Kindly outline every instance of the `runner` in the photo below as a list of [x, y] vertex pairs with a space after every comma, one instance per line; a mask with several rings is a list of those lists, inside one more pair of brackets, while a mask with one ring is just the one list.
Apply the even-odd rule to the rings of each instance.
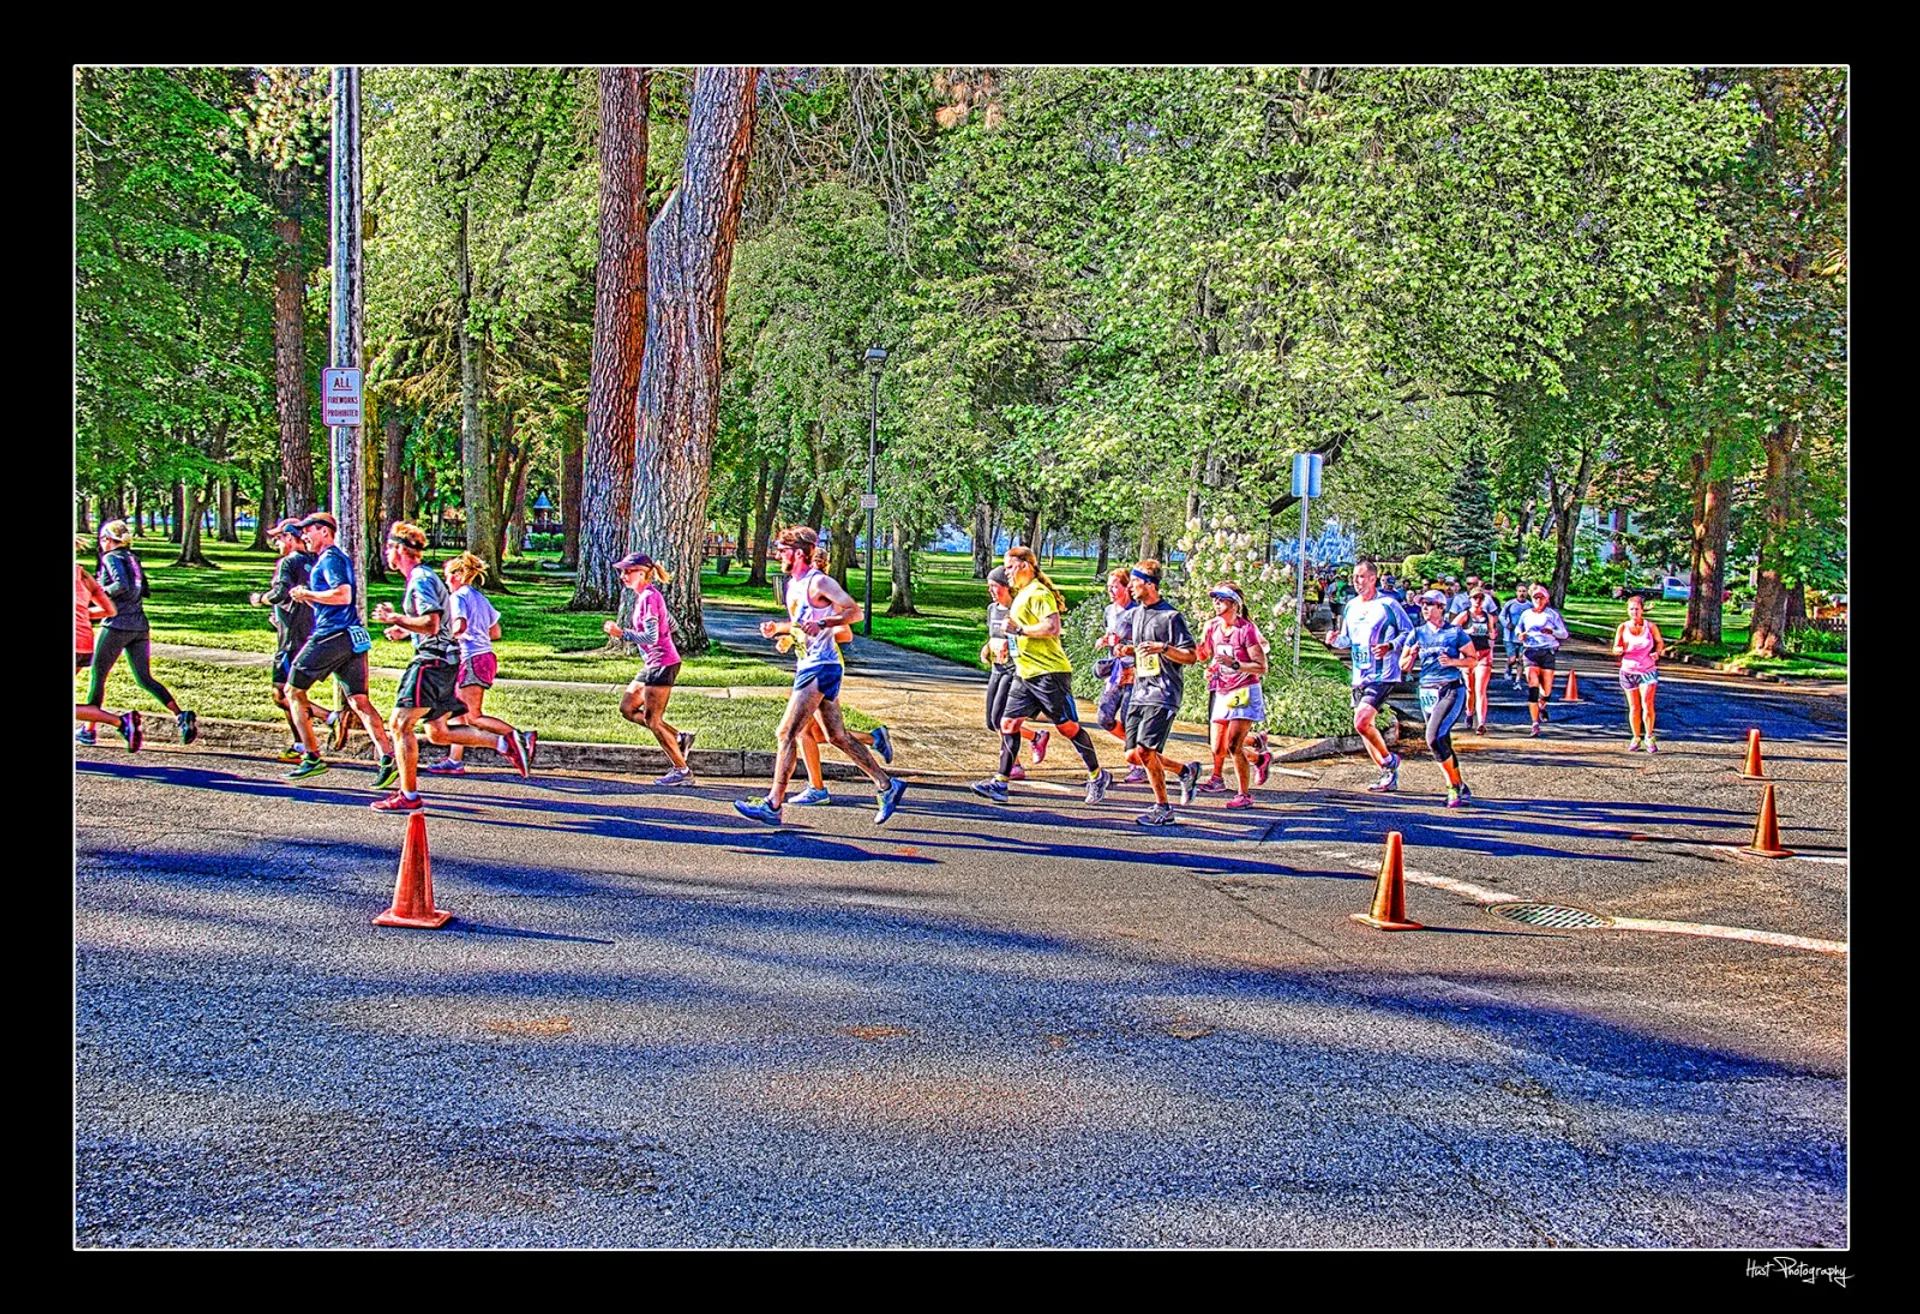
[[1382, 772], [1380, 779], [1368, 787], [1369, 792], [1385, 792], [1397, 789], [1397, 771], [1402, 759], [1389, 751], [1374, 722], [1391, 689], [1400, 680], [1399, 643], [1414, 628], [1398, 602], [1379, 592], [1379, 571], [1371, 558], [1362, 558], [1351, 572], [1356, 595], [1346, 606], [1339, 628], [1328, 635], [1328, 643], [1336, 650], [1351, 651], [1354, 727], [1372, 759]]
[[1113, 782], [1111, 773], [1100, 767], [1090, 735], [1077, 720], [1077, 709], [1071, 690], [1071, 665], [1060, 639], [1065, 608], [1064, 596], [1038, 566], [1038, 560], [1031, 547], [1009, 547], [1001, 564], [1015, 593], [1004, 630], [1018, 644], [1014, 651], [1016, 678], [1007, 698], [1000, 726], [1002, 740], [999, 768], [995, 775], [972, 785], [973, 792], [996, 802], [1006, 803], [1011, 769], [1018, 751], [1023, 721], [1044, 714], [1076, 749], [1086, 768], [1086, 803], [1099, 804]]
[[[1130, 585], [1130, 573], [1125, 567], [1109, 572], [1107, 583], [1109, 600], [1104, 609], [1104, 631], [1094, 646], [1111, 651], [1095, 661], [1095, 673], [1106, 682], [1096, 709], [1096, 724], [1125, 743], [1125, 723], [1135, 677], [1133, 658], [1113, 655], [1112, 650], [1125, 643], [1131, 632], [1131, 613], [1135, 606]], [[1146, 783], [1148, 778], [1145, 768], [1135, 763], [1121, 784], [1132, 785]]]
[[[313, 630], [289, 666], [288, 689], [296, 705], [293, 726], [301, 740], [305, 754], [286, 778], [296, 780], [308, 779], [328, 770], [311, 723], [314, 714], [309, 691], [316, 682], [333, 675], [347, 699], [346, 709], [359, 719], [376, 746], [379, 756], [373, 788], [387, 790], [399, 778], [399, 767], [386, 727], [367, 695], [367, 652], [373, 644], [355, 609], [357, 585], [353, 564], [336, 543], [337, 522], [331, 513], [317, 510], [300, 521], [300, 535], [306, 551], [314, 556], [307, 583], [290, 587], [288, 596], [313, 608]], [[346, 726], [344, 714], [335, 730]]]
[[448, 591], [437, 573], [420, 560], [428, 544], [424, 528], [398, 520], [388, 530], [384, 548], [388, 567], [407, 576], [400, 612], [384, 601], [374, 608], [373, 619], [387, 626], [385, 634], [390, 641], [411, 640], [416, 651], [399, 684], [391, 727], [399, 758], [398, 789], [368, 806], [382, 812], [414, 812], [425, 806], [418, 792], [418, 742], [413, 729], [424, 720], [429, 741], [439, 744], [458, 743], [495, 749], [508, 759], [523, 778], [528, 775], [536, 744], [535, 733], [519, 731], [499, 719], [474, 715], [466, 726], [448, 726], [447, 718], [467, 711], [457, 691], [460, 650], [447, 622]]
[[292, 598], [291, 588], [307, 583], [314, 559], [301, 545], [298, 520], [290, 517], [277, 523], [266, 535], [279, 554], [272, 583], [268, 591], [251, 593], [248, 600], [252, 606], [270, 605], [277, 642], [272, 664], [273, 701], [284, 713], [292, 736], [288, 747], [281, 751], [279, 761], [299, 763], [304, 753], [295, 720], [295, 705], [287, 690], [292, 659], [309, 638], [313, 623], [313, 607]]
[[1524, 656], [1532, 738], [1541, 736], [1541, 722], [1549, 719], [1545, 705], [1550, 697], [1559, 644], [1568, 637], [1568, 631], [1559, 613], [1548, 604], [1549, 594], [1545, 586], [1536, 583], [1531, 590], [1531, 607], [1518, 615], [1517, 624]]
[[1238, 793], [1225, 804], [1229, 808], [1251, 807], [1250, 785], [1265, 785], [1272, 760], [1262, 741], [1265, 712], [1261, 680], [1269, 666], [1269, 645], [1247, 611], [1243, 594], [1234, 580], [1218, 582], [1210, 592], [1216, 615], [1205, 625], [1198, 647], [1198, 660], [1206, 662], [1213, 773], [1199, 790], [1208, 793], [1224, 792], [1221, 767], [1228, 753], [1233, 757]]
[[[507, 723], [483, 715], [484, 697], [497, 676], [497, 661], [491, 642], [500, 636], [499, 613], [478, 587], [489, 570], [485, 562], [469, 552], [463, 552], [443, 565], [448, 591], [443, 632], [457, 643], [459, 656], [456, 692], [466, 712], [449, 719], [449, 725], [503, 726]], [[453, 742], [446, 757], [421, 769], [429, 775], [464, 775], [464, 743]]]
[[1500, 624], [1494, 598], [1477, 575], [1469, 575], [1466, 591], [1449, 602], [1448, 622], [1462, 628], [1472, 641], [1476, 662], [1467, 675], [1467, 713], [1475, 733], [1484, 733], [1487, 719], [1494, 629]]
[[1499, 615], [1501, 623], [1506, 659], [1506, 676], [1513, 684], [1516, 690], [1523, 686], [1518, 670], [1521, 659], [1520, 650], [1519, 615], [1530, 605], [1529, 588], [1525, 582], [1516, 580], [1514, 587], [1514, 597], [1500, 608]]
[[101, 587], [115, 605], [115, 612], [106, 619], [92, 652], [87, 706], [101, 707], [107, 679], [122, 652], [126, 653], [136, 682], [174, 715], [181, 744], [191, 744], [197, 736], [196, 714], [182, 709], [168, 688], [152, 675], [149, 664], [151, 649], [149, 624], [142, 603], [150, 590], [143, 569], [128, 547], [134, 535], [131, 526], [125, 520], [113, 520], [103, 525], [99, 531]]
[[760, 628], [764, 637], [790, 636], [799, 649], [794, 688], [779, 728], [779, 747], [771, 790], [765, 797], [734, 802], [742, 816], [776, 825], [781, 823], [781, 809], [799, 750], [804, 722], [818, 711], [829, 738], [878, 788], [875, 824], [884, 824], [893, 814], [907, 787], [904, 781], [891, 778], [866, 748], [846, 731], [838, 700], [844, 668], [834, 633], [861, 620], [862, 609], [831, 576], [815, 568], [813, 557], [818, 537], [813, 529], [796, 526], [782, 529], [776, 537], [777, 558], [787, 577], [782, 597], [790, 618], [787, 622], [765, 621]]
[[[116, 611], [114, 602], [80, 563], [75, 562], [75, 614], [76, 672], [90, 668], [94, 649], [93, 621], [113, 618]], [[144, 744], [142, 719], [136, 710], [113, 714], [96, 705], [76, 703], [76, 719], [88, 722], [75, 733], [76, 743], [92, 747], [97, 742], [93, 724], [104, 724], [119, 730], [130, 751], [137, 751]], [[93, 551], [94, 544], [82, 536], [76, 539], [76, 552]]]
[[1664, 654], [1664, 641], [1656, 625], [1645, 616], [1645, 596], [1637, 593], [1627, 597], [1628, 619], [1616, 628], [1612, 649], [1613, 654], [1621, 658], [1620, 682], [1626, 697], [1631, 736], [1627, 751], [1639, 751], [1644, 736], [1645, 752], [1657, 753], [1654, 736], [1657, 684], [1657, 664]]
[[[813, 715], [803, 723], [800, 742], [801, 758], [809, 780], [809, 788], [800, 794], [788, 799], [788, 803], [805, 806], [830, 805], [832, 796], [826, 788], [819, 747], [830, 741], [818, 708]], [[888, 727], [880, 724], [871, 733], [848, 729], [848, 736], [878, 752], [884, 763], [891, 764], [892, 750]], [[811, 556], [813, 569], [826, 573], [830, 567], [830, 553], [825, 545], [818, 545]], [[837, 645], [851, 644], [854, 637], [851, 626], [841, 625], [834, 629], [834, 638]], [[783, 652], [792, 648], [792, 635], [787, 635], [775, 645]]]
[[[979, 659], [990, 667], [986, 706], [986, 727], [997, 735], [1004, 705], [1017, 673], [1014, 657], [1016, 642], [1007, 636], [1005, 628], [1012, 599], [1012, 593], [1004, 567], [995, 565], [986, 578], [991, 601], [988, 610], [988, 641], [982, 647]], [[1043, 760], [1052, 732], [1021, 726], [1021, 738], [1032, 742], [1036, 766]], [[1010, 772], [1010, 780], [1025, 779], [1025, 769], [1016, 761]]]
[[[1184, 674], [1180, 668], [1197, 660], [1197, 645], [1183, 614], [1160, 596], [1161, 563], [1148, 557], [1137, 562], [1130, 572], [1130, 589], [1137, 605], [1130, 612], [1131, 627], [1126, 642], [1116, 651], [1135, 658], [1134, 690], [1127, 715], [1125, 743], [1128, 761], [1145, 768], [1157, 802], [1134, 820], [1150, 827], [1171, 824], [1177, 820], [1168, 800], [1165, 777], [1168, 763], [1164, 753], [1183, 694]], [[1176, 768], [1183, 807], [1192, 803], [1201, 770], [1198, 761]]]
[[1457, 808], [1473, 797], [1461, 777], [1450, 733], [1465, 709], [1469, 690], [1461, 672], [1471, 673], [1482, 663], [1468, 630], [1446, 620], [1447, 597], [1443, 591], [1433, 589], [1420, 597], [1425, 621], [1406, 636], [1399, 658], [1404, 665], [1419, 656], [1418, 696], [1425, 719], [1425, 739], [1448, 780], [1446, 807]]
[[655, 784], [662, 786], [679, 786], [694, 782], [686, 754], [695, 739], [695, 732], [679, 731], [666, 720], [666, 709], [681, 667], [681, 658], [672, 637], [670, 619], [660, 586], [670, 578], [666, 569], [644, 552], [634, 552], [615, 562], [624, 586], [636, 595], [628, 629], [613, 621], [604, 622], [604, 632], [641, 648], [642, 664], [621, 698], [620, 715], [651, 732], [669, 760], [669, 769]]

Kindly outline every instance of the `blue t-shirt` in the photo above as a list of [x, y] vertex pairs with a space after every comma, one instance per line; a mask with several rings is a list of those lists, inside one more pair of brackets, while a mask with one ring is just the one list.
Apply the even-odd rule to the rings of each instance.
[[324, 593], [344, 583], [351, 589], [347, 604], [317, 604], [313, 605], [314, 619], [311, 637], [318, 640], [343, 631], [360, 620], [353, 604], [357, 599], [357, 585], [350, 558], [336, 545], [329, 546], [319, 554], [310, 571], [307, 587], [318, 593]]
[[1463, 674], [1460, 669], [1443, 665], [1439, 660], [1442, 656], [1457, 658], [1467, 655], [1470, 642], [1467, 631], [1456, 625], [1441, 625], [1421, 624], [1409, 637], [1405, 646], [1409, 649], [1417, 648], [1419, 663], [1419, 684], [1430, 686], [1439, 686], [1463, 683]]
[[1504, 632], [1507, 636], [1517, 638], [1519, 615], [1530, 607], [1530, 600], [1517, 598], [1508, 602], [1501, 608], [1500, 615]]
[[[1351, 683], [1356, 686], [1373, 683], [1394, 683], [1400, 680], [1399, 645], [1414, 627], [1399, 603], [1385, 593], [1377, 593], [1371, 601], [1363, 601], [1357, 597], [1348, 603], [1342, 615], [1336, 647], [1350, 646], [1352, 669]], [[1392, 650], [1383, 657], [1373, 656], [1372, 647], [1380, 644], [1392, 644]]]

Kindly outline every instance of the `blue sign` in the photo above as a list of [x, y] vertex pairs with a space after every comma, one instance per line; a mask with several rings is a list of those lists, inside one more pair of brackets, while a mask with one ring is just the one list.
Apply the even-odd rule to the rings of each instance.
[[1320, 497], [1323, 456], [1319, 453], [1301, 453], [1293, 456], [1291, 493], [1300, 499]]

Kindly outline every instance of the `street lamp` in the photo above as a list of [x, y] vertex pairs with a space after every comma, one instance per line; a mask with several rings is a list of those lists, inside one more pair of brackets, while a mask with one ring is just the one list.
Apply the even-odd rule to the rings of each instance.
[[867, 491], [861, 502], [867, 513], [865, 607], [862, 634], [870, 638], [872, 634], [873, 585], [873, 567], [875, 547], [875, 514], [877, 507], [875, 480], [877, 445], [877, 407], [880, 376], [888, 353], [878, 345], [866, 350], [865, 356], [872, 378], [872, 402], [870, 414], [870, 434]]

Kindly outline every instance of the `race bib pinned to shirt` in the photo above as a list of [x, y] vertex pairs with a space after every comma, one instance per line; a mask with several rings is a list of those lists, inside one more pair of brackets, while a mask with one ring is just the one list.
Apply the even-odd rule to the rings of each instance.
[[1140, 676], [1152, 677], [1160, 675], [1161, 670], [1161, 653], [1138, 653], [1136, 659], [1136, 674]]

